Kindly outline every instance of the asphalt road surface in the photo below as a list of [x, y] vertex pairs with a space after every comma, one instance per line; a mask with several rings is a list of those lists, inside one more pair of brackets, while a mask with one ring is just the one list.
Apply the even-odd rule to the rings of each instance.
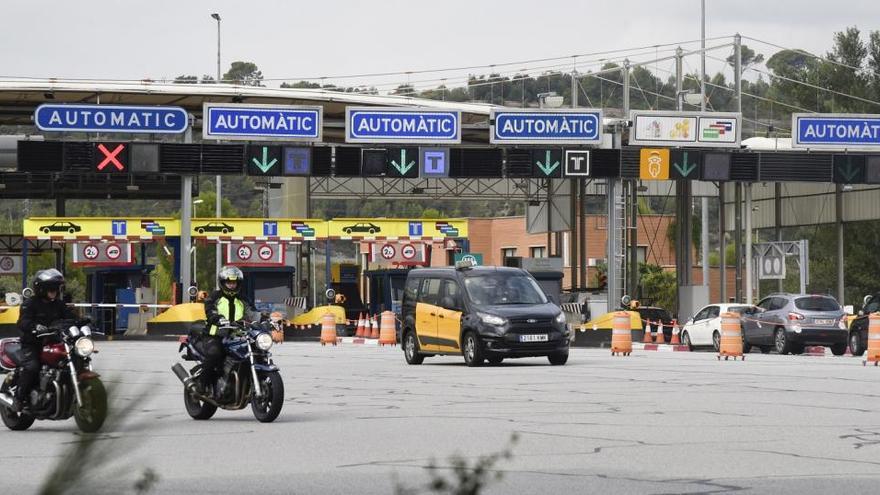
[[[182, 405], [182, 387], [169, 369], [176, 357], [176, 342], [102, 342], [95, 366], [112, 385], [116, 403], [133, 411], [122, 423], [109, 424], [96, 444], [102, 456], [74, 461], [91, 467], [83, 493], [133, 493], [132, 484], [149, 467], [160, 477], [151, 494], [286, 493], [393, 494], [397, 484], [425, 493], [432, 461], [441, 467], [436, 474], [449, 477], [450, 455], [459, 454], [472, 463], [482, 455], [504, 450], [514, 432], [518, 437], [509, 459], [500, 459], [492, 468], [504, 476], [484, 491], [491, 494], [646, 493], [868, 493], [880, 487], [880, 368], [863, 367], [859, 358], [762, 355], [752, 353], [746, 361], [717, 361], [712, 353], [637, 352], [631, 357], [610, 357], [608, 350], [574, 349], [568, 366], [550, 367], [545, 359], [512, 360], [496, 367], [466, 368], [459, 357], [429, 358], [420, 366], [406, 366], [400, 349], [353, 345], [323, 348], [316, 344], [286, 343], [275, 348], [276, 363], [282, 368], [287, 398], [280, 418], [273, 424], [256, 423], [250, 411], [219, 411], [210, 421], [191, 421]], [[37, 423], [27, 432], [0, 431], [0, 493], [34, 493], [50, 469], [66, 457], [79, 437], [73, 420]]]

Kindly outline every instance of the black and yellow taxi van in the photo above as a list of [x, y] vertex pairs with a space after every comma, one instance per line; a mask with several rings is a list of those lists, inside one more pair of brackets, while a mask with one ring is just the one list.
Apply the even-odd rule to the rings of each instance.
[[547, 356], [552, 365], [563, 365], [568, 361], [570, 334], [561, 308], [549, 300], [533, 277], [526, 271], [518, 268], [485, 266], [473, 266], [467, 262], [459, 263], [456, 267], [420, 268], [410, 271], [407, 277], [402, 302], [401, 335], [406, 361], [410, 364], [421, 364], [425, 357], [437, 355], [462, 355], [467, 366], [481, 366], [485, 360], [492, 364], [500, 364], [505, 358]]

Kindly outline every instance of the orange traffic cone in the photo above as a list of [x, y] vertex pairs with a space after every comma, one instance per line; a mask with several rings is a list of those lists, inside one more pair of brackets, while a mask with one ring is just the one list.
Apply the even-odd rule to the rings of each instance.
[[321, 325], [322, 325], [320, 337], [321, 346], [328, 344], [337, 345], [336, 320], [334, 314], [328, 313], [322, 317]]
[[612, 323], [612, 339], [611, 346], [612, 356], [617, 354], [626, 355], [630, 355], [632, 351], [632, 338], [630, 313], [623, 311], [614, 312]]
[[393, 312], [389, 311], [385, 311], [381, 313], [381, 320], [380, 333], [378, 337], [379, 339], [378, 343], [382, 346], [387, 345], [396, 345], [396, 337], [395, 316]]
[[721, 324], [721, 335], [718, 358], [720, 360], [723, 355], [726, 361], [731, 355], [735, 360], [738, 355], [744, 360], [743, 349], [743, 340], [741, 328], [740, 315], [730, 312], [721, 314], [722, 323]]
[[675, 345], [681, 345], [680, 334], [680, 330], [677, 323], [677, 319], [673, 319], [672, 328], [672, 336], [670, 344]]
[[647, 319], [645, 330], [644, 332], [643, 343], [652, 343], [652, 335], [651, 337], [652, 332], [651, 321]]
[[655, 343], [660, 344], [665, 344], [665, 336], [663, 330], [663, 324], [662, 320], [657, 320], [656, 334]]
[[355, 336], [361, 339], [364, 335], [364, 317], [363, 313], [359, 313], [357, 324], [357, 327]]
[[376, 317], [374, 316], [371, 321], [371, 333], [370, 338], [373, 339], [379, 339], [380, 334], [379, 331], [379, 324]]

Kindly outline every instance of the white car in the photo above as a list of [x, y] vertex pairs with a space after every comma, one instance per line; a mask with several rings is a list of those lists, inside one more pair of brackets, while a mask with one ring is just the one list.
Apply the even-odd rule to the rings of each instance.
[[717, 352], [720, 344], [721, 326], [721, 314], [728, 312], [742, 314], [745, 310], [755, 307], [745, 304], [726, 303], [709, 305], [703, 308], [681, 328], [681, 341], [691, 349], [695, 347], [710, 346]]

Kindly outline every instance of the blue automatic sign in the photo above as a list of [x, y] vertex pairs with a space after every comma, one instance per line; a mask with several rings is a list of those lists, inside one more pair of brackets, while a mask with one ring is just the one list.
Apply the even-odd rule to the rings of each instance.
[[398, 108], [347, 107], [346, 112], [346, 142], [353, 143], [413, 143], [458, 144], [461, 140], [461, 120], [459, 111], [452, 111]]
[[880, 115], [815, 114], [795, 113], [792, 117], [792, 125], [793, 133], [792, 146], [804, 148], [862, 149], [880, 149]]
[[601, 142], [602, 122], [602, 111], [590, 109], [530, 111], [493, 110], [490, 119], [493, 123], [489, 142], [497, 144], [546, 144], [550, 143], [561, 144], [597, 144]]
[[45, 131], [77, 132], [130, 133], [181, 133], [186, 130], [188, 123], [188, 114], [183, 108], [177, 107], [100, 105], [90, 104], [73, 105], [55, 104], [42, 104], [35, 110], [34, 121], [38, 129]]
[[203, 139], [241, 140], [320, 141], [322, 128], [322, 107], [315, 107], [272, 105], [218, 104], [204, 103]]

